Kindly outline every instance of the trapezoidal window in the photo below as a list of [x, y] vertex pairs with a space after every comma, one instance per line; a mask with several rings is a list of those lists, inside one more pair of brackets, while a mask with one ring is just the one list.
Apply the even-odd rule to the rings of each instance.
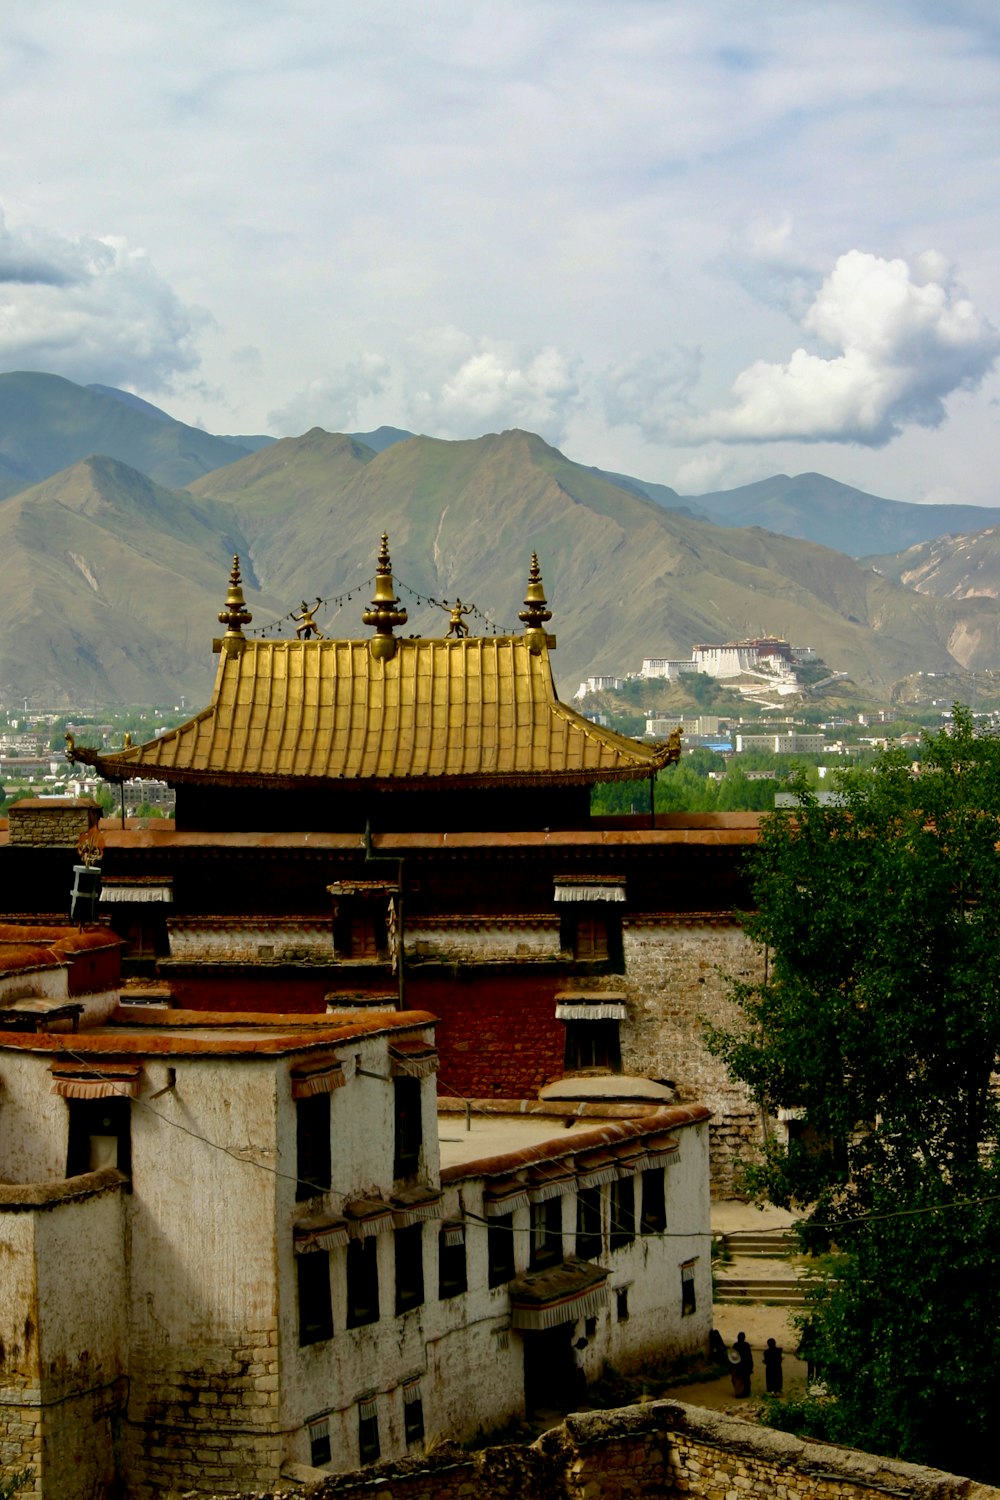
[[108, 1167], [114, 1167], [128, 1177], [131, 1173], [131, 1104], [128, 1098], [108, 1097], [95, 1099], [67, 1099], [69, 1121], [66, 1176], [70, 1177]]
[[328, 1190], [331, 1185], [331, 1126], [330, 1093], [319, 1093], [296, 1100], [296, 1200], [302, 1200]]

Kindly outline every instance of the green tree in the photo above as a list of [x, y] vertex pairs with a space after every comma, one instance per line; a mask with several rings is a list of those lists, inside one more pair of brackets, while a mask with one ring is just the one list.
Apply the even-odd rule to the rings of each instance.
[[1000, 1259], [1000, 1171], [997, 1166], [998, 1098], [992, 1083], [1000, 1061], [1000, 739], [977, 736], [968, 711], [956, 706], [951, 730], [925, 736], [918, 774], [905, 752], [889, 751], [869, 770], [839, 775], [840, 806], [820, 807], [803, 782], [800, 810], [767, 818], [751, 869], [756, 910], [746, 929], [769, 952], [766, 979], [734, 986], [742, 1021], [730, 1031], [714, 1031], [709, 1042], [763, 1104], [799, 1107], [803, 1116], [787, 1149], [773, 1141], [749, 1176], [757, 1194], [804, 1209], [803, 1238], [810, 1248], [836, 1248], [835, 1273], [815, 1291], [807, 1327], [831, 1400], [818, 1411], [824, 1435], [995, 1481], [1000, 1475], [994, 1438], [1000, 1406], [991, 1373], [1000, 1359]]

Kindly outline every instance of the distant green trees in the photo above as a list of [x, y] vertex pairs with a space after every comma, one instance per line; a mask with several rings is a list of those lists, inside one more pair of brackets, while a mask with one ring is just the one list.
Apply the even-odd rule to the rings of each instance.
[[748, 1179], [756, 1195], [801, 1209], [804, 1243], [835, 1254], [813, 1294], [805, 1331], [828, 1395], [793, 1411], [799, 1426], [821, 1436], [985, 1479], [1000, 1481], [997, 1443], [1000, 1396], [993, 1374], [1000, 1366], [1000, 1158], [1000, 1101], [994, 1081], [1000, 1068], [1000, 739], [976, 733], [969, 711], [956, 706], [951, 730], [925, 736], [918, 773], [904, 751], [886, 751], [872, 768], [839, 776], [840, 805], [820, 806], [802, 781], [799, 809], [767, 819], [751, 862], [753, 908], [745, 929], [769, 954], [765, 978], [733, 985], [738, 1023], [710, 1033], [710, 1045], [765, 1108], [793, 1107], [801, 1113], [787, 1145], [774, 1139]]

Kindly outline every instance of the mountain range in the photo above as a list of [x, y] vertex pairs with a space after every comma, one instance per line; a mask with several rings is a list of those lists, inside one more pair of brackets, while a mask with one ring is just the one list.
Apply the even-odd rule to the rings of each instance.
[[[882, 694], [911, 672], [990, 668], [1000, 661], [1000, 611], [989, 583], [988, 549], [982, 550], [976, 589], [962, 585], [962, 550], [940, 532], [1000, 529], [1000, 509], [909, 505], [863, 494], [817, 474], [775, 480], [698, 498], [573, 462], [533, 434], [517, 430], [454, 443], [384, 427], [371, 434], [330, 434], [316, 428], [298, 438], [218, 437], [187, 426], [128, 393], [78, 386], [50, 375], [0, 375], [0, 537], [7, 585], [0, 607], [0, 698], [40, 702], [207, 701], [213, 668], [210, 646], [233, 552], [241, 558], [255, 628], [289, 630], [288, 611], [320, 598], [316, 619], [327, 634], [361, 635], [380, 531], [388, 531], [398, 590], [415, 634], [443, 634], [447, 621], [439, 606], [458, 597], [476, 607], [474, 630], [517, 629], [530, 553], [538, 552], [559, 645], [552, 662], [564, 694], [590, 673], [636, 671], [645, 656], [687, 657], [695, 643], [773, 632], [810, 646], [866, 690]], [[872, 556], [863, 562], [814, 539], [841, 535]], [[927, 586], [948, 574], [949, 588]]]

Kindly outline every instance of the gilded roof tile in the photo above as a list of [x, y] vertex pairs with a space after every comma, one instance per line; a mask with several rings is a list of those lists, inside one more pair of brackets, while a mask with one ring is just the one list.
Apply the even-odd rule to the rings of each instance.
[[236, 653], [223, 650], [211, 705], [181, 726], [148, 743], [105, 755], [76, 746], [71, 753], [112, 777], [160, 777], [168, 781], [211, 780], [279, 784], [355, 781], [374, 787], [406, 783], [448, 785], [529, 784], [554, 780], [587, 782], [647, 775], [674, 758], [664, 745], [648, 746], [588, 721], [556, 698], [546, 646], [514, 636], [397, 640], [394, 655], [382, 660], [372, 650], [372, 640], [247, 640]]

